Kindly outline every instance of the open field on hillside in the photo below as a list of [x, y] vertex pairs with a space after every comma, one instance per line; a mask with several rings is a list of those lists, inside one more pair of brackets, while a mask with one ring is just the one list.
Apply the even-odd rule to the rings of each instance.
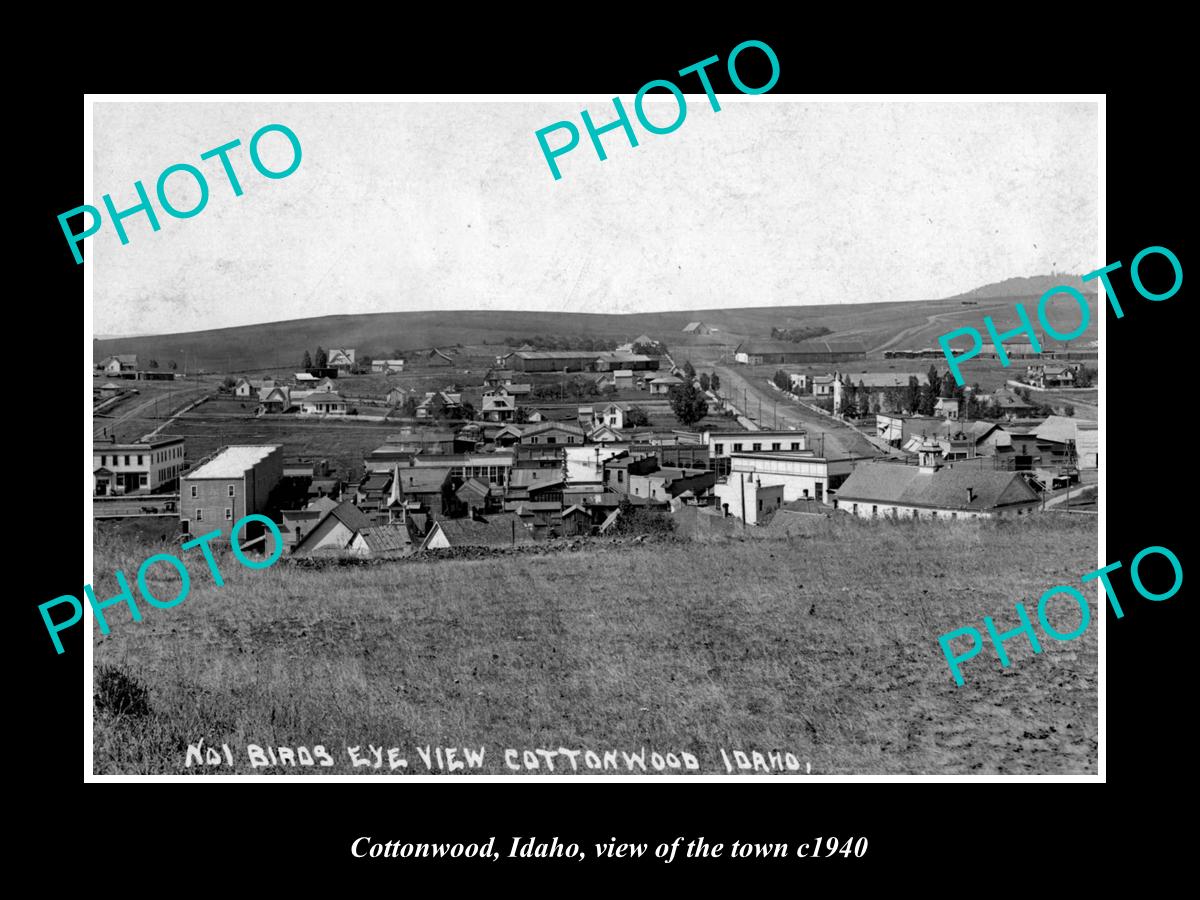
[[[468, 368], [487, 367], [508, 337], [528, 338], [534, 335], [582, 336], [627, 341], [643, 333], [666, 342], [671, 349], [701, 347], [733, 346], [745, 338], [769, 339], [772, 327], [826, 326], [838, 337], [861, 338], [871, 347], [919, 348], [935, 346], [938, 335], [966, 325], [983, 330], [982, 317], [990, 314], [1001, 329], [1016, 325], [1013, 304], [1020, 299], [1035, 317], [1036, 298], [984, 299], [973, 303], [949, 299], [894, 303], [866, 303], [719, 309], [621, 315], [516, 311], [398, 312], [351, 316], [332, 316], [190, 333], [94, 341], [97, 360], [114, 353], [136, 353], [142, 357], [181, 361], [186, 357], [189, 366], [216, 372], [298, 367], [305, 348], [352, 346], [361, 354], [385, 359], [398, 350], [465, 345], [457, 362]], [[1078, 309], [1062, 299], [1049, 306], [1051, 321], [1059, 331], [1068, 331], [1078, 323]], [[681, 328], [698, 319], [720, 330], [712, 335], [684, 335]], [[1094, 295], [1088, 295], [1094, 311], [1088, 330], [1073, 343], [1080, 346], [1097, 338]]]
[[[1068, 644], [1047, 640], [1040, 655], [1016, 639], [1007, 645], [1013, 664], [1004, 670], [989, 651], [965, 664], [966, 685], [954, 686], [936, 636], [992, 616], [1005, 629], [1017, 623], [1013, 604], [1096, 568], [1095, 517], [1047, 515], [1017, 522], [859, 522], [839, 518], [811, 537], [727, 539], [602, 548], [594, 544], [564, 553], [300, 570], [286, 563], [251, 572], [221, 554], [217, 562], [227, 582], [218, 588], [194, 566], [191, 596], [172, 610], [146, 609], [143, 623], [133, 624], [114, 608], [110, 636], [96, 639], [96, 664], [119, 666], [149, 687], [148, 705], [122, 717], [99, 712], [95, 729], [95, 771], [102, 773], [197, 772], [183, 766], [189, 742], [232, 747], [236, 772], [249, 772], [246, 745], [326, 747], [336, 764], [332, 768], [258, 769], [264, 772], [354, 772], [345, 747], [399, 747], [410, 765], [396, 773], [426, 771], [416, 751], [429, 745], [486, 748], [482, 772], [505, 773], [504, 748], [692, 752], [705, 773], [724, 772], [718, 748], [790, 752], [814, 773], [1088, 773], [1096, 771], [1097, 628]], [[150, 536], [99, 528], [96, 543], [96, 592], [115, 594], [114, 568], [132, 572], [156, 545]], [[1051, 618], [1065, 632], [1077, 621], [1065, 609]], [[150, 579], [159, 596], [173, 596], [176, 586]]]

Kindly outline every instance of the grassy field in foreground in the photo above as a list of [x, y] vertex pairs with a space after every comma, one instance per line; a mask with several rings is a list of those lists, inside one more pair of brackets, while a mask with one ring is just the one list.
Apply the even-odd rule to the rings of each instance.
[[[559, 748], [693, 753], [703, 773], [724, 773], [718, 748], [790, 752], [813, 773], [1093, 773], [1097, 765], [1097, 625], [1069, 644], [1047, 640], [1036, 657], [1024, 640], [1008, 642], [1012, 665], [1003, 670], [989, 649], [965, 665], [966, 686], [955, 687], [937, 643], [939, 634], [993, 617], [1004, 630], [1017, 624], [1013, 605], [1096, 568], [1095, 518], [1047, 514], [1024, 522], [833, 522], [821, 534], [602, 547], [545, 555], [300, 570], [285, 564], [254, 572], [218, 556], [227, 583], [217, 588], [194, 564], [191, 596], [167, 611], [146, 607], [140, 625], [114, 606], [110, 636], [96, 639], [96, 666], [118, 665], [149, 687], [148, 704], [128, 715], [97, 712], [94, 747], [97, 773], [183, 772], [188, 743], [229, 744], [237, 772], [249, 772], [245, 745], [326, 747], [336, 762], [334, 768], [258, 769], [258, 773], [349, 773], [346, 746], [400, 747], [412, 774], [426, 771], [415, 750], [429, 745], [486, 748], [484, 772], [505, 773], [503, 749]], [[115, 594], [114, 568], [131, 574], [155, 548], [151, 538], [99, 531], [96, 544], [97, 595]], [[1064, 632], [1078, 621], [1067, 603], [1051, 619]], [[159, 596], [174, 597], [174, 585], [150, 579]], [[198, 770], [226, 774], [227, 766]]]

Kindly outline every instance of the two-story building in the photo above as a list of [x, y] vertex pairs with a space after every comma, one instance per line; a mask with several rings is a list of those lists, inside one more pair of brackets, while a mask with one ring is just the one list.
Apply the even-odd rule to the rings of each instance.
[[227, 540], [232, 523], [247, 515], [266, 511], [269, 494], [282, 478], [283, 464], [282, 444], [266, 445], [232, 445], [225, 448], [181, 477], [180, 508], [181, 530], [186, 533], [201, 534], [216, 529], [221, 530], [223, 539]]
[[95, 441], [93, 447], [94, 494], [98, 496], [116, 495], [143, 492], [169, 491], [174, 489], [184, 465], [184, 437], [162, 436], [148, 440], [128, 443]]

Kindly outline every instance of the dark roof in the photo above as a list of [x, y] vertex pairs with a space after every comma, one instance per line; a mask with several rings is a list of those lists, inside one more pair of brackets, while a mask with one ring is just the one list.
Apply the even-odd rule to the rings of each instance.
[[364, 480], [359, 485], [359, 489], [366, 492], [373, 491], [382, 491], [388, 487], [392, 474], [384, 472], [373, 472]]
[[[863, 463], [858, 465], [837, 492], [839, 503], [848, 501], [893, 503], [904, 505], [959, 510], [987, 510], [1007, 505], [1038, 500], [1037, 495], [1018, 473], [973, 467], [945, 467], [929, 473], [909, 464]], [[973, 499], [968, 502], [968, 489], [973, 490]]]
[[513, 540], [513, 523], [516, 522], [515, 539], [517, 543], [529, 543], [534, 539], [526, 528], [513, 514], [500, 514], [486, 517], [485, 521], [469, 518], [439, 520], [438, 524], [452, 547], [469, 546], [499, 546], [511, 544]]
[[390, 524], [386, 525], [374, 525], [362, 529], [360, 533], [371, 551], [375, 553], [406, 549], [411, 543], [407, 526], [402, 524]]
[[468, 496], [473, 496], [480, 499], [483, 499], [489, 496], [491, 492], [490, 486], [473, 477], [466, 480], [458, 490], [455, 495], [460, 499], [464, 499]]
[[333, 516], [352, 531], [357, 532], [371, 526], [372, 522], [359, 508], [349, 501], [344, 501], [330, 511], [329, 515]]

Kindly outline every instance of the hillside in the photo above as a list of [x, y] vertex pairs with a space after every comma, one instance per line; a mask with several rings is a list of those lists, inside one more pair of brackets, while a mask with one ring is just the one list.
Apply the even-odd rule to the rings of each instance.
[[1068, 285], [1076, 288], [1086, 295], [1095, 296], [1097, 282], [1082, 283], [1078, 275], [1066, 273], [1053, 273], [1049, 275], [1026, 277], [1017, 277], [986, 285], [956, 296], [949, 299], [986, 299], [1039, 297], [1049, 289], [1062, 285]]
[[[222, 556], [216, 561], [227, 582], [219, 588], [193, 567], [192, 593], [178, 608], [147, 611], [139, 625], [113, 614], [111, 635], [96, 640], [96, 666], [117, 665], [149, 687], [149, 706], [136, 715], [97, 716], [94, 743], [96, 772], [183, 773], [188, 743], [229, 744], [237, 755], [235, 772], [247, 772], [245, 745], [329, 747], [337, 765], [320, 773], [371, 772], [350, 766], [346, 746], [399, 747], [418, 774], [417, 750], [428, 745], [486, 747], [485, 773], [506, 774], [504, 748], [691, 752], [705, 774], [724, 773], [718, 748], [790, 752], [813, 773], [1080, 774], [1097, 770], [1097, 628], [1066, 644], [1048, 640], [1037, 657], [1018, 639], [1006, 645], [1013, 664], [1006, 670], [987, 652], [964, 665], [965, 686], [954, 686], [936, 636], [992, 616], [1006, 629], [1016, 620], [1013, 604], [1094, 568], [1097, 539], [1095, 517], [1048, 515], [1018, 522], [868, 522], [840, 519], [812, 536], [727, 538], [621, 547], [594, 545], [549, 555], [301, 569], [285, 563], [253, 572]], [[116, 593], [112, 570], [135, 571], [153, 544], [99, 529], [96, 541], [97, 594]], [[150, 579], [155, 594], [172, 597], [178, 587]]]

